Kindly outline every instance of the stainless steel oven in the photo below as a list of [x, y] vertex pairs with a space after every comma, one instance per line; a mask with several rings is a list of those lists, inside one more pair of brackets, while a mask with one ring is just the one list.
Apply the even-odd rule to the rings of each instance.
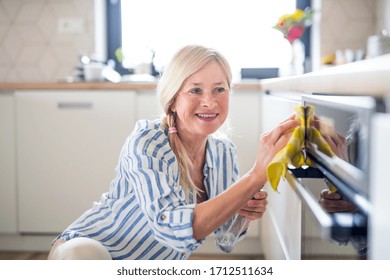
[[[342, 144], [340, 150], [331, 156], [326, 155], [309, 139], [305, 139], [304, 153], [307, 159], [314, 163], [310, 167], [305, 165], [300, 168], [290, 167], [285, 181], [281, 181], [278, 195], [269, 190], [269, 205], [263, 225], [262, 237], [266, 258], [279, 259], [311, 259], [315, 258], [328, 259], [366, 259], [370, 249], [368, 240], [370, 217], [372, 207], [370, 197], [370, 158], [371, 132], [371, 120], [376, 113], [385, 111], [385, 105], [380, 98], [361, 96], [338, 96], [323, 94], [314, 94], [299, 96], [289, 93], [269, 93], [264, 96], [263, 104], [265, 130], [270, 129], [276, 124], [271, 122], [276, 117], [280, 122], [283, 118], [278, 116], [291, 114], [295, 106], [314, 107], [317, 128], [326, 139], [330, 140], [332, 135], [338, 135]], [[330, 185], [334, 186], [341, 197], [341, 201], [349, 207], [330, 209], [321, 199], [321, 194]], [[276, 236], [280, 240], [279, 244], [272, 244]], [[294, 197], [298, 197], [299, 203]]]
[[[337, 246], [350, 246], [355, 253], [356, 258], [365, 259], [369, 250], [367, 239], [368, 235], [368, 225], [370, 217], [371, 207], [369, 192], [370, 170], [370, 156], [369, 158], [371, 120], [374, 113], [386, 110], [382, 101], [373, 97], [353, 96], [333, 96], [317, 94], [302, 96], [302, 103], [305, 108], [312, 106], [315, 111], [315, 124], [325, 139], [330, 142], [338, 140], [337, 144], [331, 143], [331, 147], [337, 150], [334, 155], [329, 156], [324, 153], [310, 139], [305, 138], [304, 152], [307, 159], [314, 163], [313, 167], [304, 166], [298, 169], [290, 168], [286, 179], [296, 192], [318, 227], [323, 239]], [[322, 188], [312, 188], [312, 180], [321, 180], [336, 188], [342, 199], [349, 207], [344, 210], [330, 210], [323, 204], [319, 203], [321, 196]], [[307, 129], [312, 124], [305, 124]], [[304, 239], [301, 246], [305, 246]]]

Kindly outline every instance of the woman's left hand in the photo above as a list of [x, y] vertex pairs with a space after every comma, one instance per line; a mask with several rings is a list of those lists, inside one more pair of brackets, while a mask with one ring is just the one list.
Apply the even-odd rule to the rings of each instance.
[[260, 190], [254, 195], [253, 199], [249, 200], [239, 211], [238, 213], [242, 216], [243, 216], [252, 221], [259, 219], [262, 217], [266, 210], [266, 207], [268, 203], [267, 198], [268, 195], [266, 191], [262, 190]]

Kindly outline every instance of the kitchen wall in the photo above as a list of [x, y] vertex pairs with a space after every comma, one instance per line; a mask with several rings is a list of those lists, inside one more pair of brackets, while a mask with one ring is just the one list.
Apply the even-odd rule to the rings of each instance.
[[[91, 54], [95, 51], [94, 18], [94, 0], [0, 0], [0, 82], [56, 81], [72, 74], [73, 68], [78, 62], [78, 55], [83, 54]], [[321, 16], [320, 53], [320, 58], [330, 55], [339, 49], [343, 50], [349, 48], [354, 50], [361, 49], [365, 50], [368, 36], [376, 34], [384, 27], [389, 28], [390, 7], [389, 0], [322, 0]], [[82, 32], [70, 32], [63, 20], [76, 18], [82, 25]], [[61, 32], [61, 28], [66, 30]]]
[[[78, 62], [78, 54], [90, 54], [94, 49], [94, 0], [0, 0], [0, 82], [41, 81], [56, 81], [72, 74], [73, 68]], [[72, 24], [76, 25], [73, 29]]]
[[390, 0], [376, 0], [378, 1], [377, 10], [378, 19], [377, 24], [377, 30], [378, 32], [384, 29], [387, 30], [388, 34], [390, 34]]
[[348, 49], [357, 50], [361, 49], [366, 50], [367, 40], [368, 37], [379, 32], [378, 27], [377, 7], [381, 6], [383, 1], [384, 2], [389, 0], [322, 0], [321, 17], [320, 54], [321, 58], [334, 54], [338, 49], [343, 50]]

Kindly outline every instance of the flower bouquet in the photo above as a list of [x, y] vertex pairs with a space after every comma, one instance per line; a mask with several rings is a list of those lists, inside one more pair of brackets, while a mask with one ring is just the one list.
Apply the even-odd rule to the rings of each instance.
[[280, 17], [277, 23], [273, 28], [277, 29], [277, 30], [281, 31], [285, 38], [291, 43], [292, 43], [303, 35], [306, 27], [310, 26], [312, 22], [311, 20], [313, 16], [313, 11], [307, 7], [305, 10], [298, 9], [293, 13], [284, 15]]

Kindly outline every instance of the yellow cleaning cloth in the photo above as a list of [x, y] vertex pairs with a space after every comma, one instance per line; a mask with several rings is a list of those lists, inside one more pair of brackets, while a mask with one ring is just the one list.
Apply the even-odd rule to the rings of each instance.
[[[305, 159], [303, 151], [304, 147], [305, 131], [305, 122], [307, 125], [307, 136], [308, 140], [317, 145], [319, 150], [329, 156], [333, 156], [333, 152], [328, 144], [324, 139], [321, 134], [316, 128], [311, 126], [310, 124], [314, 117], [314, 106], [306, 106], [306, 108], [302, 106], [295, 107], [296, 117], [301, 122], [300, 126], [295, 128], [289, 141], [285, 147], [276, 154], [272, 161], [267, 167], [267, 177], [272, 188], [276, 191], [281, 177], [285, 179], [288, 165], [298, 168], [305, 164], [312, 167], [316, 167], [309, 159]], [[306, 111], [306, 121], [305, 118], [305, 109]]]

